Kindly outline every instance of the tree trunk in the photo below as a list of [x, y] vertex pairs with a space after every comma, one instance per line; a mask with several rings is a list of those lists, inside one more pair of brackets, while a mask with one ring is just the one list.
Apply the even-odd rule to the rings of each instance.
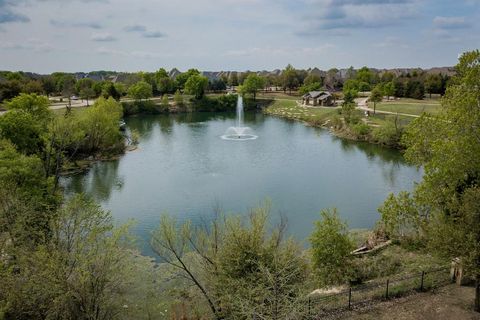
[[376, 113], [376, 102], [374, 102], [374, 116]]

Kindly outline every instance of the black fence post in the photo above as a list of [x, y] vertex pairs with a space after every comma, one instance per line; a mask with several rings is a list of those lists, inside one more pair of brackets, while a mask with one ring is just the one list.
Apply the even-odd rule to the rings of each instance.
[[310, 317], [311, 313], [311, 299], [309, 296], [308, 301], [308, 314]]
[[351, 303], [352, 293], [352, 289], [350, 286], [349, 291], [348, 304], [348, 308], [351, 309]]
[[386, 294], [385, 296], [387, 300], [389, 297], [389, 279], [387, 279], [386, 286]]
[[421, 291], [425, 290], [424, 289], [424, 281], [425, 271], [422, 271], [421, 278], [420, 292]]

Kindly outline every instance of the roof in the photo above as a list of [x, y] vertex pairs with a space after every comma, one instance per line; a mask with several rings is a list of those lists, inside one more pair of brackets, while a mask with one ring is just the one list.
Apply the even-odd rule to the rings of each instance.
[[304, 95], [303, 98], [318, 98], [322, 100], [327, 98], [331, 96], [331, 93], [326, 91], [313, 91]]

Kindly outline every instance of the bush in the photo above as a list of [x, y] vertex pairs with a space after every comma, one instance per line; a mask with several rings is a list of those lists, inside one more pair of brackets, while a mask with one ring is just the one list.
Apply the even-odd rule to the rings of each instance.
[[402, 134], [403, 130], [395, 127], [394, 123], [388, 121], [385, 125], [375, 128], [372, 133], [374, 139], [377, 143], [388, 146], [393, 147], [399, 147]]
[[358, 137], [362, 137], [366, 136], [370, 133], [371, 129], [371, 128], [368, 124], [362, 123], [357, 123], [351, 127], [352, 132]]
[[156, 114], [161, 113], [161, 109], [157, 107], [153, 101], [149, 101], [149, 100], [142, 101], [138, 100], [139, 101], [126, 102], [122, 102], [123, 112], [126, 116], [137, 114]]
[[350, 254], [354, 248], [354, 244], [348, 232], [346, 223], [339, 219], [336, 209], [332, 210], [323, 210], [321, 213], [321, 220], [315, 223], [315, 228], [310, 238], [313, 262], [319, 281], [323, 285], [328, 285], [344, 283], [350, 279], [352, 270], [351, 266], [352, 258]]

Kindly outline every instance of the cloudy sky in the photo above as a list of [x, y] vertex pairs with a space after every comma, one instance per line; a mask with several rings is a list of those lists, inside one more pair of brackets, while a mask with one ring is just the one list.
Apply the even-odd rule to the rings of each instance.
[[332, 67], [367, 66], [380, 68], [449, 66], [455, 64], [459, 53], [480, 47], [480, 0], [214, 0], [0, 0], [0, 70], [20, 70], [37, 72], [106, 70], [129, 71], [153, 71], [160, 67], [185, 69], [195, 67], [204, 70], [257, 70], [281, 68], [290, 63], [299, 68], [316, 67], [327, 69]]

